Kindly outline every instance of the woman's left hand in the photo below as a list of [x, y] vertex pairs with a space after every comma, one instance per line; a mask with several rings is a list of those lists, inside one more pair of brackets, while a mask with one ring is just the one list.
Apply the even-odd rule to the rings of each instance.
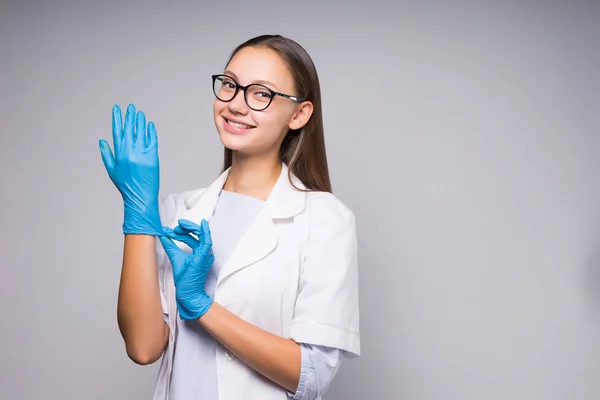
[[[214, 255], [212, 249], [212, 240], [208, 223], [205, 219], [198, 225], [188, 220], [181, 219], [175, 229], [163, 227], [164, 235], [159, 238], [172, 264], [178, 310], [182, 319], [190, 320], [198, 318], [208, 311], [214, 300], [205, 292], [206, 278], [214, 262]], [[177, 240], [186, 244], [192, 249], [192, 253], [185, 252], [172, 241]], [[199, 239], [194, 238], [191, 233], [195, 234]]]

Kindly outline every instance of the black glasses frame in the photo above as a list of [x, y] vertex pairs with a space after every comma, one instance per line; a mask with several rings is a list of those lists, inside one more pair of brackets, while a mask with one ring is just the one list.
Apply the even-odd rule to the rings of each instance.
[[[258, 111], [262, 111], [269, 107], [275, 97], [276, 96], [280, 96], [291, 100], [297, 102], [301, 102], [305, 100], [299, 97], [286, 94], [275, 91], [264, 85], [260, 84], [250, 84], [245, 86], [241, 85], [232, 77], [228, 75], [222, 74], [212, 75], [213, 93], [219, 100], [225, 102], [229, 102], [233, 100], [237, 95], [240, 90], [242, 90], [244, 94], [244, 99], [248, 107], [253, 110]], [[247, 89], [254, 86], [258, 86], [268, 91], [272, 95], [265, 107], [261, 108], [255, 108], [249, 105], [247, 98]], [[235, 90], [233, 96], [228, 100], [224, 100], [220, 98], [215, 90], [215, 81], [219, 78], [226, 78], [231, 79], [235, 86]]]

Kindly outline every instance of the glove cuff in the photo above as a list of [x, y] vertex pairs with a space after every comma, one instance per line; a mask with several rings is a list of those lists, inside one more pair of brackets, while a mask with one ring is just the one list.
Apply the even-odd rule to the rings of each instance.
[[124, 208], [124, 218], [122, 228], [124, 234], [142, 234], [154, 236], [160, 236], [164, 235], [161, 223], [157, 203], [144, 205], [142, 209], [131, 207], [126, 204]]
[[204, 295], [197, 303], [193, 305], [193, 309], [188, 308], [188, 307], [178, 300], [177, 301], [178, 308], [181, 319], [186, 320], [194, 320], [199, 318], [206, 313], [212, 304], [213, 300], [210, 296]]

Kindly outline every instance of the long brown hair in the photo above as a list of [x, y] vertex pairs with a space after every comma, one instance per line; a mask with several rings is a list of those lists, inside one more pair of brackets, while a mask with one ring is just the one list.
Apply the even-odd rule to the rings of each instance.
[[[261, 35], [248, 40], [234, 49], [229, 58], [226, 65], [228, 65], [232, 58], [242, 49], [246, 47], [265, 47], [278, 53], [282, 59], [287, 65], [293, 77], [297, 96], [313, 103], [313, 112], [309, 120], [304, 127], [296, 131], [290, 130], [282, 142], [279, 154], [281, 161], [288, 165], [289, 173], [293, 173], [304, 185], [310, 191], [332, 191], [328, 168], [325, 146], [320, 85], [317, 71], [311, 58], [303, 47], [296, 42], [280, 35]], [[232, 165], [232, 151], [225, 147], [223, 169], [224, 171]], [[292, 185], [291, 176], [287, 176]]]

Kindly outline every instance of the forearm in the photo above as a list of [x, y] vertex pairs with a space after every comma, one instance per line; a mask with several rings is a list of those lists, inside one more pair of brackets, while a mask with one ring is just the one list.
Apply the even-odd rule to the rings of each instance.
[[132, 360], [140, 364], [148, 364], [156, 361], [161, 356], [168, 339], [168, 328], [164, 321], [159, 288], [155, 248], [156, 244], [154, 236], [140, 235], [125, 235], [123, 263], [118, 299], [117, 313], [119, 327], [126, 346], [127, 353]]
[[213, 303], [207, 312], [199, 318], [200, 324], [222, 344], [253, 369], [291, 392], [295, 392], [299, 381], [301, 370], [301, 350], [299, 345], [292, 340], [283, 338], [261, 329], [241, 319], [217, 303]]

